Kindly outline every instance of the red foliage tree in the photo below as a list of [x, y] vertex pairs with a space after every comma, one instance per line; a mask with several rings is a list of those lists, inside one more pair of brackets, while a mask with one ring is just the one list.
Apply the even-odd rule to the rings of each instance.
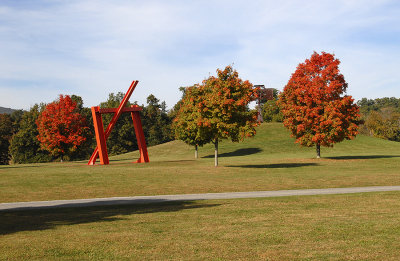
[[41, 144], [41, 148], [48, 151], [55, 156], [61, 156], [61, 160], [63, 156], [74, 152], [86, 139], [83, 135], [88, 128], [85, 118], [77, 112], [76, 102], [74, 102], [67, 94], [66, 96], [60, 95], [58, 100], [52, 103], [48, 104], [39, 116], [36, 122], [39, 134], [37, 137]]
[[284, 117], [284, 125], [291, 131], [292, 135], [296, 138], [296, 142], [304, 146], [311, 146], [316, 145], [318, 159], [320, 156], [320, 146], [330, 146], [345, 139], [353, 139], [358, 133], [358, 125], [360, 122], [359, 107], [355, 104], [351, 96], [344, 95], [348, 86], [343, 76], [340, 72], [338, 67], [341, 62], [331, 54], [323, 52], [320, 54], [314, 52], [310, 59], [298, 65], [296, 70], [292, 75], [282, 94], [280, 95], [279, 104]]

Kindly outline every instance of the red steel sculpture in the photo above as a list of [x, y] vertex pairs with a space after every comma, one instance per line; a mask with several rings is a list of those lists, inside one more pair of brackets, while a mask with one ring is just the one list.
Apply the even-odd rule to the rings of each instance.
[[[100, 109], [100, 106], [91, 107], [92, 114], [96, 138], [97, 146], [89, 160], [88, 165], [94, 165], [98, 157], [100, 158], [100, 165], [109, 165], [108, 151], [107, 153], [106, 141], [110, 134], [118, 119], [123, 112], [130, 112], [132, 118], [139, 151], [140, 153], [140, 158], [135, 162], [138, 163], [149, 162], [149, 158], [146, 145], [145, 138], [142, 126], [139, 112], [143, 109], [137, 105], [131, 105], [131, 107], [125, 107], [133, 91], [137, 85], [139, 81], [133, 81], [118, 108], [110, 108]], [[105, 131], [103, 125], [102, 117], [101, 115], [107, 113], [115, 113]]]

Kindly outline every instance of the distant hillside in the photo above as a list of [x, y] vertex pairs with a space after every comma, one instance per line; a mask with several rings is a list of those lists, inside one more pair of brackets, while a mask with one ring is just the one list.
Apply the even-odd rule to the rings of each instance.
[[3, 113], [10, 114], [12, 113], [17, 110], [9, 108], [1, 107], [0, 108], [0, 113]]
[[[252, 138], [247, 138], [242, 142], [236, 143], [226, 140], [220, 141], [219, 156], [222, 158], [230, 158], [232, 162], [240, 160], [237, 156], [242, 156], [249, 157], [248, 162], [256, 162], [257, 160], [298, 158], [315, 158], [315, 147], [303, 147], [295, 143], [295, 139], [290, 136], [290, 132], [284, 127], [282, 123], [263, 123], [257, 129], [257, 134]], [[354, 140], [346, 140], [336, 144], [331, 148], [321, 147], [322, 158], [337, 157], [361, 158], [369, 156], [373, 158], [377, 155], [384, 155], [381, 157], [392, 157], [389, 155], [397, 155], [400, 150], [400, 142], [396, 142], [363, 135], [358, 135]], [[150, 160], [156, 161], [163, 160], [192, 160], [194, 156], [194, 148], [187, 145], [180, 141], [175, 140], [167, 143], [149, 147]], [[214, 156], [214, 144], [208, 144], [198, 149], [201, 158], [212, 159]], [[113, 160], [129, 159], [138, 157], [138, 151], [128, 153], [110, 157]], [[227, 162], [225, 159], [220, 162]]]

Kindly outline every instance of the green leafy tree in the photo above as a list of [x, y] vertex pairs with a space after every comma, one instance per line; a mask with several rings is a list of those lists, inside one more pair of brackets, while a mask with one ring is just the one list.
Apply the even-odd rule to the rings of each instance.
[[[132, 119], [129, 113], [122, 113], [111, 133], [107, 140], [107, 150], [110, 155], [115, 155], [129, 152], [138, 149], [136, 138], [135, 140], [135, 133], [133, 124]], [[100, 108], [117, 108], [123, 100], [125, 94], [121, 92], [116, 93], [118, 94], [110, 93], [107, 101], [100, 104]], [[106, 128], [111, 120], [113, 115], [111, 114], [103, 114], [104, 129]], [[128, 107], [132, 104], [128, 101], [126, 106]]]
[[[147, 106], [142, 105], [141, 118], [147, 145], [150, 146], [166, 142], [172, 140], [171, 129], [171, 119], [168, 115], [165, 102], [162, 102], [153, 95], [149, 95], [147, 98]], [[107, 140], [107, 146], [109, 154], [114, 155], [124, 153], [138, 149], [137, 141], [135, 137], [135, 132], [131, 116], [129, 113], [123, 113], [116, 123], [116, 125]], [[119, 91], [117, 94], [111, 93], [107, 101], [100, 104], [100, 107], [105, 108], [117, 108], [121, 102], [125, 94]], [[103, 118], [105, 128], [111, 120], [113, 114], [105, 114]], [[132, 104], [128, 101], [127, 106]]]
[[187, 144], [195, 147], [195, 158], [198, 159], [198, 147], [211, 142], [211, 136], [206, 136], [209, 132], [203, 132], [199, 125], [199, 122], [201, 118], [201, 111], [197, 106], [204, 100], [203, 89], [199, 85], [195, 85], [181, 90], [183, 93], [182, 99], [176, 104], [180, 107], [174, 108], [177, 112], [175, 116], [173, 126], [175, 133], [176, 138], [183, 141]]
[[378, 111], [383, 109], [386, 108], [393, 108], [394, 111], [400, 112], [400, 98], [390, 97], [386, 97], [382, 98], [372, 99], [362, 98], [361, 100], [357, 101], [357, 105], [360, 107], [360, 112], [366, 117], [368, 116], [370, 112], [374, 111]]
[[166, 104], [164, 101], [160, 103], [160, 100], [156, 98], [153, 94], [152, 94], [147, 97], [147, 105], [143, 107], [142, 116], [143, 128], [146, 139], [147, 145], [151, 146], [167, 142], [173, 140], [172, 129], [172, 121], [171, 117], [167, 114]]
[[[179, 89], [182, 93], [182, 97], [181, 98], [173, 107], [173, 108], [168, 111], [168, 116], [175, 121], [174, 120], [177, 116], [179, 112], [181, 106], [183, 102], [184, 96], [185, 98], [186, 89], [190, 88], [188, 87], [179, 87]], [[173, 124], [172, 123], [174, 130], [175, 128], [174, 123]]]
[[10, 115], [13, 125], [13, 134], [17, 133], [18, 132], [20, 123], [22, 119], [23, 113], [24, 115], [24, 110], [16, 110]]
[[94, 129], [92, 116], [91, 109], [83, 106], [83, 99], [79, 96], [75, 95], [71, 95], [71, 100], [76, 103], [76, 110], [80, 115], [84, 117], [87, 124], [87, 128], [84, 128], [81, 135], [86, 139], [79, 146], [79, 147], [74, 153], [70, 155], [70, 160], [81, 160], [89, 158], [93, 152], [93, 148], [96, 146], [96, 142], [94, 133]]
[[345, 139], [351, 139], [358, 134], [358, 125], [360, 122], [359, 107], [355, 104], [351, 96], [344, 95], [348, 85], [339, 70], [340, 61], [331, 54], [323, 52], [319, 54], [315, 52], [312, 56], [303, 63], [299, 64], [296, 70], [291, 77], [280, 97], [279, 102], [284, 119], [283, 123], [291, 132], [296, 139], [296, 142], [304, 146], [316, 146], [317, 158], [320, 158], [320, 146], [330, 146]]
[[263, 120], [266, 122], [282, 122], [283, 120], [283, 116], [277, 103], [277, 99], [275, 97], [275, 99], [267, 101], [263, 104]]
[[49, 152], [41, 150], [40, 143], [37, 137], [39, 134], [36, 123], [37, 118], [39, 117], [40, 112], [44, 107], [43, 103], [42, 105], [35, 104], [29, 111], [24, 112], [18, 126], [18, 132], [14, 134], [11, 140], [10, 149], [11, 157], [13, 163], [26, 163], [47, 162], [52, 160], [52, 157]]
[[9, 150], [10, 142], [13, 132], [13, 126], [11, 118], [9, 114], [0, 114], [0, 165], [5, 165], [9, 164], [10, 158]]

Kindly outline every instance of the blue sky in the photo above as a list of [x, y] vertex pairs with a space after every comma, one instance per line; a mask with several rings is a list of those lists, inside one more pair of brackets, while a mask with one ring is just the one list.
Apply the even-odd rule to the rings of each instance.
[[171, 108], [180, 98], [179, 87], [195, 84], [229, 64], [233, 64], [242, 79], [247, 79], [254, 84], [261, 84], [282, 90], [298, 64], [310, 57], [313, 51], [334, 53], [341, 61], [340, 69], [349, 85], [347, 93], [357, 100], [363, 98], [400, 97], [400, 1], [359, 0], [279, 1], [183, 1], [178, 0], [154, 1], [31, 0], [0, 0], [0, 106], [28, 109], [36, 103], [54, 101], [59, 94], [74, 94], [82, 97], [86, 107], [94, 106], [107, 99], [109, 93], [127, 90], [132, 80], [140, 80], [139, 84], [130, 100], [144, 104], [148, 95], [153, 94]]

